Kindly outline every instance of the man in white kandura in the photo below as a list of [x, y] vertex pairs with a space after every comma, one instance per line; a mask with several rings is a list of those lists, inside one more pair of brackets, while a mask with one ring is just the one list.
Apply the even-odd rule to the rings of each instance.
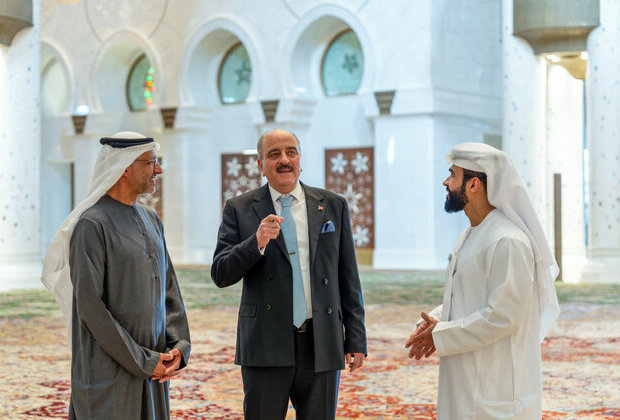
[[558, 270], [542, 228], [522, 182], [508, 155], [488, 145], [477, 143], [462, 143], [448, 152], [446, 160], [450, 165], [450, 174], [443, 184], [448, 191], [445, 209], [448, 213], [463, 210], [472, 224], [461, 235], [450, 257], [445, 281], [443, 303], [428, 314], [422, 312], [422, 320], [407, 342], [405, 347], [411, 347], [408, 357], [429, 357], [435, 350], [440, 357], [438, 404], [438, 419], [540, 419], [542, 395], [541, 342], [546, 332], [560, 313], [554, 283]]

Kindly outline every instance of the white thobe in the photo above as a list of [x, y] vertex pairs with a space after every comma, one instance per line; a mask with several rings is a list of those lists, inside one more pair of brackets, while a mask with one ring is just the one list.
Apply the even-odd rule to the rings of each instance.
[[450, 258], [444, 291], [443, 308], [433, 313], [441, 318], [433, 332], [434, 343], [440, 358], [438, 409], [438, 419], [541, 419], [541, 355], [539, 313], [534, 276], [534, 259], [531, 243], [526, 234], [497, 209], [489, 213], [482, 223], [463, 232]]

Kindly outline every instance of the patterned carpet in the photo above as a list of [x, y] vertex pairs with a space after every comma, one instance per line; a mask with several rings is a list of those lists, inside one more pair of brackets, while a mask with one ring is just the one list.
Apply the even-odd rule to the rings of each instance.
[[[365, 273], [364, 286], [367, 304], [367, 325], [369, 337], [369, 356], [361, 370], [353, 374], [342, 372], [337, 418], [390, 418], [434, 419], [435, 413], [438, 366], [438, 357], [432, 357], [422, 362], [411, 362], [406, 356], [404, 342], [412, 330], [412, 322], [420, 311], [430, 308], [427, 301], [436, 300], [436, 291], [421, 279], [395, 274]], [[572, 290], [560, 289], [562, 317], [543, 344], [544, 394], [544, 417], [566, 419], [605, 419], [620, 418], [620, 346], [620, 306], [617, 301], [618, 291], [616, 287], [600, 289], [584, 288]], [[70, 389], [69, 375], [70, 355], [66, 345], [63, 319], [43, 291], [9, 293], [0, 295], [0, 349], [3, 355], [0, 362], [0, 419], [66, 418]], [[225, 418], [241, 418], [243, 394], [239, 367], [233, 365], [238, 289], [222, 292], [192, 277], [192, 272], [181, 272], [183, 289], [189, 310], [193, 347], [190, 365], [183, 374], [171, 381], [172, 417], [179, 419]], [[430, 292], [413, 304], [402, 302], [418, 286]], [[433, 287], [439, 291], [441, 286], [433, 281]], [[376, 282], [383, 282], [384, 288], [377, 287]], [[288, 417], [295, 417], [291, 409]]]

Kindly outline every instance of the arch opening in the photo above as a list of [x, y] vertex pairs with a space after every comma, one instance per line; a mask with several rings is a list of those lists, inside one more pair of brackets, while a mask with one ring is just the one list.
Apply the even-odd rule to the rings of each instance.
[[[246, 100], [252, 87], [252, 63], [246, 47], [238, 37], [230, 31], [222, 29], [216, 29], [203, 37], [194, 50], [189, 61], [187, 76], [187, 90], [190, 100], [195, 105], [203, 107], [212, 107], [221, 104], [242, 102]], [[236, 81], [240, 79], [242, 83], [237, 86]], [[238, 70], [240, 77], [236, 77]]]
[[162, 78], [155, 61], [149, 51], [135, 39], [119, 33], [119, 40], [111, 43], [109, 47], [104, 49], [96, 68], [94, 84], [95, 102], [99, 111], [115, 114], [136, 111], [143, 111], [158, 103], [159, 83]]

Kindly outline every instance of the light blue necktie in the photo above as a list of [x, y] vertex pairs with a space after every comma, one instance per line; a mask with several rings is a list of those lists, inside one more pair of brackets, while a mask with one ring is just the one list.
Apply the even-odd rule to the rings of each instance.
[[280, 196], [278, 199], [282, 206], [281, 216], [284, 218], [281, 224], [281, 229], [289, 255], [293, 276], [293, 324], [298, 328], [302, 325], [306, 318], [307, 314], [300, 261], [297, 243], [297, 239], [295, 223], [291, 210], [291, 206], [294, 198], [291, 194], [287, 196]]

